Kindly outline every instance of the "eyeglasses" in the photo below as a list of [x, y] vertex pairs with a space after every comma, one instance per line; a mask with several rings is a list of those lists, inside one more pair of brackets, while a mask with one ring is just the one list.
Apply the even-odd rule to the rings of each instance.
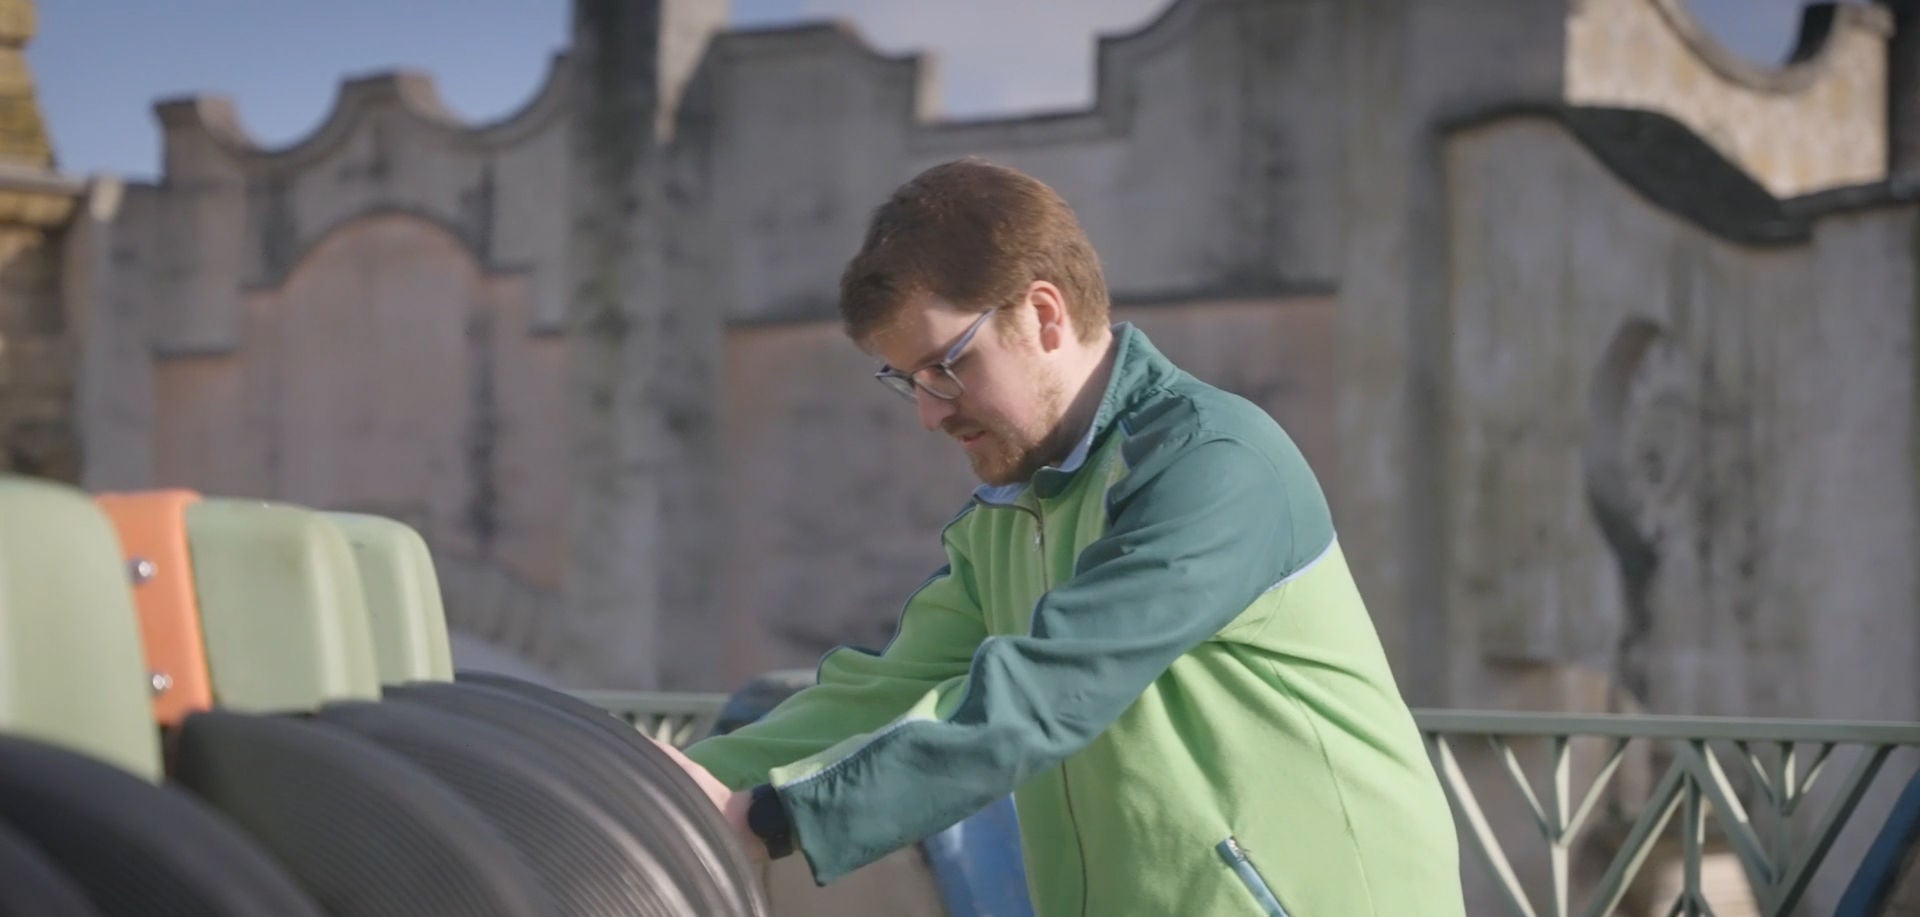
[[956, 401], [965, 391], [964, 386], [953, 372], [951, 365], [957, 361], [983, 324], [999, 310], [995, 309], [981, 314], [948, 350], [941, 360], [911, 372], [904, 372], [885, 365], [874, 376], [895, 393], [908, 400], [914, 400], [916, 387], [941, 401]]

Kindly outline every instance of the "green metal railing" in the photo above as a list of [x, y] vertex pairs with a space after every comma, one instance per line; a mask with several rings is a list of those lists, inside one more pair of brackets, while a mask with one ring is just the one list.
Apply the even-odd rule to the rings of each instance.
[[[1920, 724], [1615, 715], [1527, 714], [1425, 710], [1415, 712], [1446, 792], [1459, 813], [1468, 848], [1491, 874], [1497, 895], [1512, 915], [1614, 915], [1678, 814], [1681, 887], [1664, 913], [1692, 917], [1714, 913], [1701, 878], [1710, 842], [1730, 848], [1744, 872], [1754, 909], [1768, 917], [1786, 917], [1802, 901], [1818, 868], [1892, 754], [1901, 747], [1920, 747]], [[725, 702], [726, 695], [589, 691], [579, 695], [620, 716], [652, 737], [685, 746], [710, 732]], [[1531, 883], [1547, 897], [1543, 905], [1530, 895], [1508, 851], [1525, 842], [1544, 850], [1544, 876]], [[1480, 784], [1504, 782], [1517, 796], [1525, 827], [1490, 815]], [[1588, 854], [1597, 848], [1605, 866], [1577, 899], [1575, 861], [1583, 846]], [[1529, 760], [1544, 772], [1544, 794], [1527, 771]], [[1645, 779], [1637, 792], [1619, 777], [1630, 770]], [[1575, 771], [1592, 771], [1576, 794]], [[1594, 837], [1601, 822], [1611, 831], [1608, 838]], [[1837, 766], [1845, 775], [1826, 780]]]
[[[1460, 815], [1472, 849], [1490, 871], [1511, 914], [1608, 915], [1615, 912], [1677, 813], [1682, 881], [1667, 915], [1704, 915], [1714, 913], [1702, 886], [1703, 852], [1711, 839], [1727, 846], [1738, 859], [1757, 913], [1774, 917], [1793, 913], [1832, 846], [1890, 756], [1897, 748], [1920, 746], [1920, 724], [1905, 724], [1613, 715], [1538, 715], [1425, 711], [1417, 715], [1444, 784]], [[1519, 796], [1538, 843], [1546, 845], [1548, 902], [1538, 907], [1526, 892], [1473, 784], [1487, 782], [1488, 773], [1503, 774]], [[1574, 909], [1572, 860], [1603, 801], [1623, 834], [1581, 908]], [[1644, 794], [1623, 793], [1617, 778], [1631, 758], [1646, 777], [1659, 773]], [[1546, 793], [1538, 795], [1522, 761], [1522, 748], [1545, 760]], [[1572, 778], [1576, 756], [1594, 773], [1576, 795]], [[1478, 768], [1462, 764], [1474, 744], [1481, 746]], [[1825, 778], [1837, 763], [1844, 772], [1836, 784]], [[1817, 788], [1828, 798], [1808, 807]], [[1585, 755], [1574, 754], [1575, 741], [1589, 749]]]
[[575, 695], [620, 717], [648, 736], [678, 747], [686, 746], [710, 733], [727, 700], [727, 694], [709, 694], [658, 692], [576, 691]]

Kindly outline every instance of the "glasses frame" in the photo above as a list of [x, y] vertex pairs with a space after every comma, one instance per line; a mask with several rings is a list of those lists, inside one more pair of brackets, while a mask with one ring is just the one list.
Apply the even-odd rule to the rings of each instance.
[[[929, 364], [907, 373], [884, 364], [873, 376], [891, 391], [910, 401], [916, 400], [916, 389], [936, 399], [949, 402], [957, 400], [965, 394], [965, 386], [953, 371], [952, 365], [963, 355], [967, 347], [987, 320], [997, 313], [997, 308], [980, 314], [938, 361]], [[937, 373], [936, 379], [944, 378], [944, 382], [951, 385], [953, 392], [950, 396], [922, 381], [920, 377], [930, 372]]]

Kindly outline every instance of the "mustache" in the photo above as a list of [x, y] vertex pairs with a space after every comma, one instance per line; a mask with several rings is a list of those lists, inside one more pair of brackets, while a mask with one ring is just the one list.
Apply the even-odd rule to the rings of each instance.
[[973, 422], [957, 418], [949, 418], [941, 423], [941, 431], [952, 437], [958, 438], [963, 436], [987, 431], [986, 427]]

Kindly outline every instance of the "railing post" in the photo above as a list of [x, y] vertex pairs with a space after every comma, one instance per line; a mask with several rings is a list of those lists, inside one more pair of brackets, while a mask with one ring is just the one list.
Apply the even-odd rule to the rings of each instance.
[[1693, 774], [1687, 773], [1683, 778], [1683, 820], [1682, 824], [1683, 864], [1683, 886], [1682, 901], [1685, 906], [1679, 910], [1687, 917], [1700, 917], [1699, 903], [1702, 896], [1700, 872], [1705, 829], [1705, 814], [1699, 782]]
[[1570, 774], [1570, 737], [1556, 735], [1552, 739], [1551, 762], [1553, 787], [1550, 813], [1551, 835], [1550, 864], [1554, 894], [1553, 913], [1557, 917], [1570, 917], [1570, 854], [1573, 837], [1569, 822]]

